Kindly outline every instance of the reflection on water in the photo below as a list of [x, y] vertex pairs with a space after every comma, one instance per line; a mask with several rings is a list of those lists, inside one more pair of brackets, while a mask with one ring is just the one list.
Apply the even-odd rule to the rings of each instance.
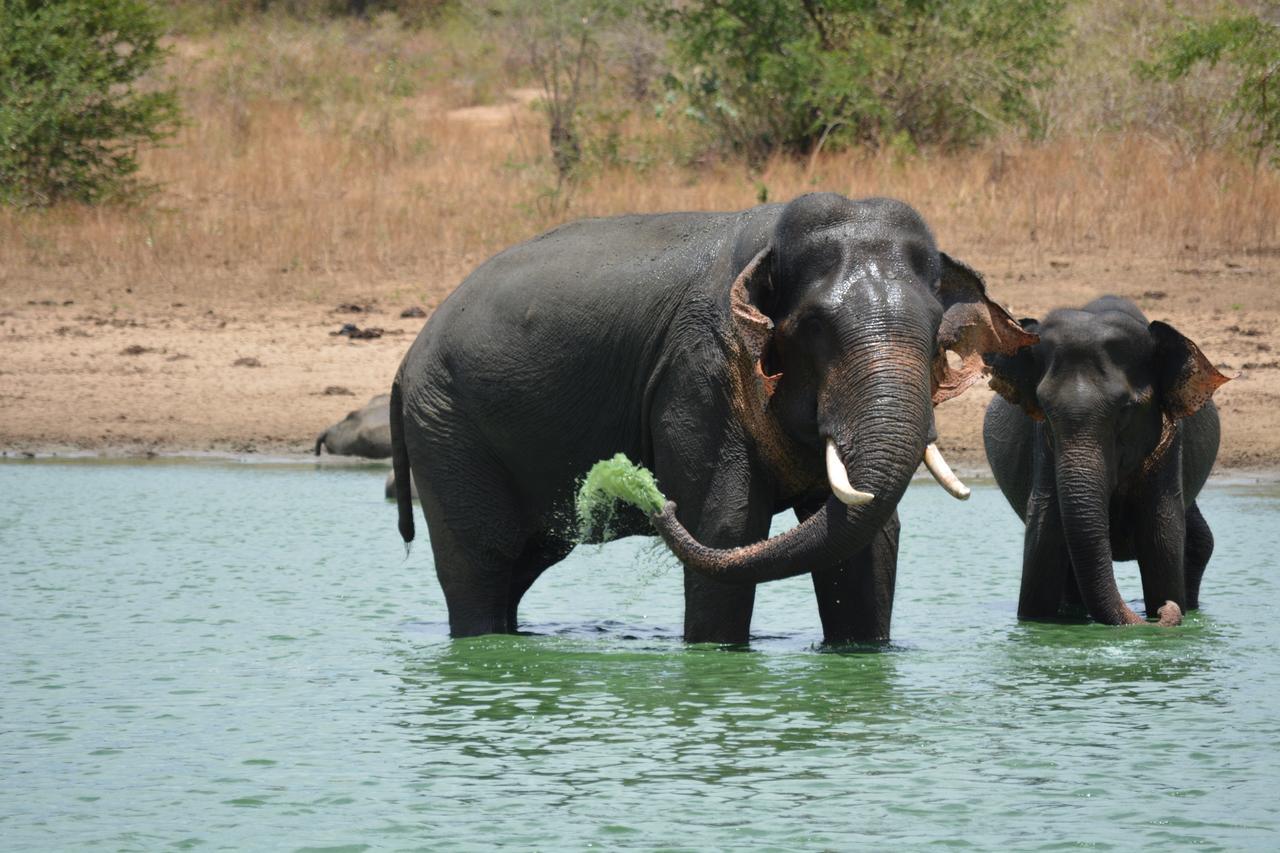
[[[503, 840], [520, 848], [764, 846], [785, 849], [922, 846], [940, 841], [982, 848], [1196, 844], [1213, 850], [1276, 846], [1275, 745], [1280, 738], [1280, 628], [1268, 617], [1277, 587], [1268, 552], [1280, 495], [1268, 488], [1214, 488], [1201, 501], [1219, 544], [1205, 581], [1205, 607], [1174, 632], [1015, 621], [1021, 531], [998, 493], [983, 487], [963, 506], [923, 483], [907, 492], [894, 645], [881, 649], [818, 650], [818, 620], [807, 578], [768, 585], [758, 595], [755, 638], [748, 649], [683, 646], [679, 570], [640, 538], [580, 550], [544, 576], [523, 604], [527, 635], [450, 641], [427, 547], [404, 559], [377, 470], [231, 464], [0, 464], [0, 537], [5, 595], [0, 596], [0, 772], [0, 833], [6, 847], [152, 849], [165, 846], [438, 848]], [[1130, 597], [1141, 591], [1135, 567], [1122, 565], [1120, 587]]]

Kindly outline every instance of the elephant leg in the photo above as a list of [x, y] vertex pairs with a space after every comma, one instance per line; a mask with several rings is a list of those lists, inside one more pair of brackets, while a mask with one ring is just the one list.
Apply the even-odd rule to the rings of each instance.
[[412, 477], [419, 486], [421, 504], [428, 526], [436, 571], [448, 608], [451, 635], [457, 637], [514, 631], [509, 598], [514, 578], [530, 537], [517, 500], [499, 473], [474, 461], [483, 458], [481, 449], [460, 443], [444, 452], [435, 452], [435, 447], [411, 448]]
[[[659, 480], [667, 496], [677, 503], [681, 522], [702, 542], [713, 547], [733, 547], [763, 540], [767, 537], [772, 516], [772, 503], [763, 486], [751, 482], [749, 470], [742, 463], [718, 465], [704, 477], [670, 476], [672, 468], [659, 462]], [[737, 644], [748, 642], [755, 597], [755, 584], [715, 581], [686, 569], [684, 573], [685, 610], [684, 615], [684, 638], [687, 642]]]
[[1186, 608], [1193, 609], [1198, 608], [1199, 591], [1203, 574], [1214, 549], [1214, 540], [1211, 530], [1194, 501], [1187, 510], [1185, 515], [1186, 543], [1184, 554], [1184, 566], [1186, 590]]
[[1066, 542], [1057, 499], [1053, 463], [1043, 454], [1036, 455], [1033, 487], [1026, 504], [1024, 550], [1018, 606], [1018, 618], [1022, 620], [1051, 619], [1059, 616], [1064, 602], [1081, 601]]
[[859, 642], [888, 642], [895, 589], [900, 524], [896, 510], [886, 524], [865, 548], [830, 569], [812, 572], [812, 578], [826, 644]]
[[494, 633], [508, 633], [515, 629], [509, 620], [508, 598], [515, 560], [498, 550], [464, 538], [439, 522], [433, 523], [432, 515], [427, 513], [431, 544], [438, 578], [447, 604], [451, 636], [462, 637]]
[[[744, 644], [749, 642], [751, 621], [754, 607], [755, 589], [754, 585], [735, 585], [714, 581], [684, 569], [685, 614], [684, 619], [684, 641], [691, 643]], [[699, 541], [705, 541], [701, 535]]]
[[[678, 520], [700, 542], [711, 547], [725, 548], [750, 544], [767, 539], [775, 501], [767, 477], [753, 475], [753, 465], [734, 407], [700, 371], [677, 369], [655, 391], [652, 406], [651, 436], [654, 471], [661, 491], [677, 505]], [[755, 598], [755, 584], [715, 581], [684, 568], [684, 641], [735, 644], [748, 643]], [[687, 365], [698, 365], [723, 356], [709, 342], [706, 354], [687, 353]]]
[[518, 607], [523, 596], [546, 569], [562, 560], [572, 549], [575, 544], [562, 538], [543, 532], [530, 538], [519, 558], [510, 577], [507, 598], [507, 624], [513, 633], [518, 627]]
[[1184, 556], [1188, 546], [1186, 523], [1188, 513], [1183, 507], [1180, 486], [1159, 490], [1160, 480], [1156, 480], [1154, 496], [1150, 492], [1142, 503], [1136, 531], [1135, 544], [1148, 617], [1155, 616], [1166, 601], [1173, 601], [1184, 610], [1188, 607], [1187, 594], [1187, 577], [1184, 566]]
[[[1068, 618], [1084, 619], [1088, 618], [1088, 611], [1079, 588], [1079, 584], [1073, 569], [1069, 566], [1064, 581], [1059, 614]], [[1064, 554], [1064, 558], [1069, 561], [1069, 557]]]

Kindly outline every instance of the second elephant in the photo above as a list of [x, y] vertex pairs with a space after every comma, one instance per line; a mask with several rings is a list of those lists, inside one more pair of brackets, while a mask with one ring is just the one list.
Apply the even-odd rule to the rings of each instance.
[[1040, 336], [1039, 344], [1011, 355], [989, 355], [993, 386], [1000, 394], [988, 407], [984, 427], [985, 450], [999, 486], [1026, 526], [1018, 616], [1024, 619], [1051, 618], [1083, 607], [1096, 621], [1114, 625], [1143, 622], [1121, 596], [1113, 574], [1112, 560], [1138, 559], [1148, 614], [1158, 614], [1162, 624], [1176, 624], [1183, 610], [1198, 607], [1200, 580], [1213, 549], [1213, 537], [1195, 501], [1211, 470], [1219, 445], [1219, 419], [1210, 395], [1226, 380], [1192, 342], [1164, 322], [1150, 322], [1131, 301], [1104, 296], [1078, 309], [1055, 309], [1042, 322], [1023, 320], [1024, 327]]

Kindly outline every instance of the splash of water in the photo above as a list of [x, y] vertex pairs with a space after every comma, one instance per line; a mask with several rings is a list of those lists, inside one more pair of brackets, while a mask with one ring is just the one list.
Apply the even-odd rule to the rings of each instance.
[[616, 500], [631, 504], [650, 515], [660, 512], [666, 501], [650, 471], [633, 463], [623, 454], [619, 453], [609, 459], [598, 462], [590, 469], [579, 490], [576, 501], [579, 528], [584, 539], [591, 527], [611, 518]]

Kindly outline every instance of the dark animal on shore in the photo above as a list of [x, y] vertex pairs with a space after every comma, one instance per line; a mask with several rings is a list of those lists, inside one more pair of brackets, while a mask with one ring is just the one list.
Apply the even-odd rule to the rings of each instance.
[[390, 428], [390, 395], [382, 394], [374, 397], [362, 408], [349, 412], [345, 418], [329, 427], [318, 435], [315, 442], [315, 455], [321, 455], [322, 448], [335, 455], [356, 456], [374, 459], [383, 459], [392, 456]]

